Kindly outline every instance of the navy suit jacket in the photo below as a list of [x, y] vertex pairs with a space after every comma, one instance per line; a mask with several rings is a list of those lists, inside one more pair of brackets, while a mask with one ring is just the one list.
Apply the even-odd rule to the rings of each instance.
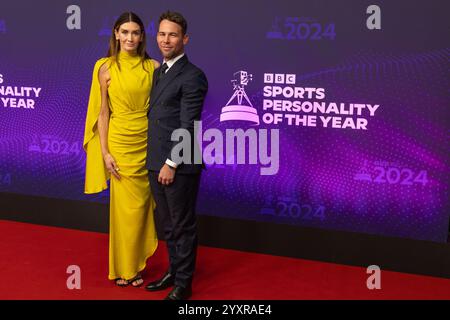
[[171, 141], [171, 136], [173, 131], [180, 128], [188, 130], [191, 135], [191, 163], [177, 162], [177, 173], [184, 174], [193, 174], [200, 173], [203, 165], [194, 163], [194, 148], [198, 148], [194, 134], [194, 121], [200, 120], [204, 100], [208, 89], [208, 85], [206, 77], [202, 70], [190, 63], [186, 55], [184, 55], [156, 82], [161, 68], [155, 69], [153, 77], [153, 84], [150, 97], [150, 104], [148, 114], [148, 128], [147, 157], [146, 166], [148, 170], [159, 172], [167, 158], [173, 161], [171, 155], [172, 149], [179, 141]]

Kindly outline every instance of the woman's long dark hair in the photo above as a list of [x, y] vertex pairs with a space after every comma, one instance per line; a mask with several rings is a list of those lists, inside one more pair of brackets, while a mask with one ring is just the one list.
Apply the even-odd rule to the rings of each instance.
[[141, 62], [145, 71], [144, 61], [151, 58], [146, 51], [146, 36], [145, 29], [144, 25], [142, 21], [135, 13], [131, 12], [123, 12], [116, 21], [113, 28], [109, 43], [109, 49], [108, 47], [107, 57], [113, 57], [113, 62], [117, 63], [120, 71], [120, 64], [118, 59], [118, 55], [120, 50], [120, 45], [119, 40], [116, 40], [115, 33], [117, 30], [118, 32], [121, 25], [128, 22], [134, 22], [138, 24], [141, 30], [142, 40], [139, 44], [137, 50], [137, 55], [141, 57]]

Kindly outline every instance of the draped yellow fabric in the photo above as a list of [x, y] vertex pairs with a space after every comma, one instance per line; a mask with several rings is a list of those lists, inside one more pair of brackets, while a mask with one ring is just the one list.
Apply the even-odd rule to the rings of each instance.
[[[143, 68], [140, 57], [130, 55], [125, 52], [120, 52], [119, 57], [120, 69], [118, 63], [112, 63], [110, 58], [101, 59], [95, 64], [87, 115], [84, 144], [87, 155], [85, 193], [99, 192], [107, 188], [107, 179], [110, 178], [110, 230], [109, 253], [109, 279], [130, 279], [134, 277], [145, 268], [147, 258], [153, 254], [157, 246], [157, 238], [153, 216], [155, 205], [150, 189], [147, 170], [145, 166], [147, 147], [147, 132], [148, 124], [147, 115], [154, 68], [152, 60], [146, 60]], [[108, 148], [116, 163], [119, 168], [120, 180], [113, 176], [109, 177], [103, 161], [97, 127], [97, 121], [100, 110], [101, 95], [98, 79], [98, 69], [106, 62], [109, 66], [109, 72], [111, 80], [108, 89], [110, 116], [108, 134]]]
[[84, 192], [87, 194], [97, 193], [107, 189], [107, 181], [110, 177], [110, 174], [105, 167], [101, 150], [99, 134], [97, 128], [97, 122], [100, 111], [101, 99], [100, 85], [98, 79], [98, 72], [100, 67], [110, 59], [108, 58], [103, 58], [98, 60], [95, 64], [92, 77], [92, 81], [86, 118], [85, 131], [83, 145], [86, 155], [85, 189]]

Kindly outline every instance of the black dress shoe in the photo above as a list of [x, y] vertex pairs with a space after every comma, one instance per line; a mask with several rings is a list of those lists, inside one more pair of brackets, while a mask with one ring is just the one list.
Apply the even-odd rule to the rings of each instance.
[[175, 279], [174, 275], [169, 273], [170, 272], [166, 272], [162, 278], [156, 281], [152, 282], [151, 282], [146, 286], [146, 290], [150, 291], [154, 291], [163, 290], [169, 287], [174, 285], [174, 279]]
[[190, 286], [186, 288], [178, 286], [175, 286], [165, 299], [166, 300], [186, 300], [190, 298], [192, 294], [192, 290], [191, 286]]

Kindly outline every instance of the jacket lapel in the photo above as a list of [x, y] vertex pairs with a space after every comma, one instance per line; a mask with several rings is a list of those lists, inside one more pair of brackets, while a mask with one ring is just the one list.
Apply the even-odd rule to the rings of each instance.
[[170, 84], [183, 70], [188, 61], [186, 54], [176, 62], [158, 82], [156, 85], [157, 76], [160, 72], [160, 68], [156, 69], [153, 75], [153, 86], [151, 91], [150, 104], [150, 109], [158, 102], [158, 98], [160, 97], [166, 86]]

